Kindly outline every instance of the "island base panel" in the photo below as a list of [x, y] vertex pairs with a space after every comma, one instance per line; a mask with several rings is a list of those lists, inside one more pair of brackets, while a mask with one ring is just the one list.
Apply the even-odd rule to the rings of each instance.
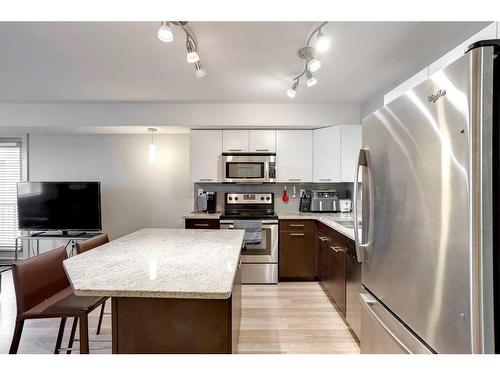
[[175, 299], [153, 298], [128, 298], [112, 297], [112, 341], [113, 353], [129, 354], [134, 353], [142, 354], [155, 353], [235, 353], [237, 349], [237, 338], [239, 334], [241, 303], [239, 296], [239, 284], [233, 292], [235, 298], [223, 299]]

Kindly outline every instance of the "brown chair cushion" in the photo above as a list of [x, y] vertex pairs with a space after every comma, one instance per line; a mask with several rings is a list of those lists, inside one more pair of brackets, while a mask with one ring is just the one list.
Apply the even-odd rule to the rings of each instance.
[[76, 244], [76, 250], [77, 254], [80, 254], [87, 251], [102, 245], [109, 242], [109, 239], [107, 233], [103, 233], [103, 234], [96, 236], [84, 241], [78, 242]]
[[12, 266], [13, 279], [16, 294], [17, 310], [18, 315], [21, 315], [35, 306], [66, 288], [70, 285], [63, 267], [63, 260], [67, 259], [66, 247], [62, 246], [54, 250], [49, 251], [17, 263]]
[[69, 286], [35, 306], [23, 314], [23, 318], [27, 319], [40, 318], [51, 318], [65, 316], [77, 316], [83, 313], [88, 313], [90, 312], [107, 300], [107, 297], [77, 296], [73, 293], [73, 289]]

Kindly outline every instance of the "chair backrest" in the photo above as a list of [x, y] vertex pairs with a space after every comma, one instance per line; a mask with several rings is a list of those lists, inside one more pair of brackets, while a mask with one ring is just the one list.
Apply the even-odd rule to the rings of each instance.
[[76, 249], [77, 254], [81, 254], [82, 253], [109, 242], [108, 234], [104, 233], [99, 235], [83, 241], [79, 242], [77, 242], [75, 247]]
[[16, 296], [17, 310], [17, 314], [20, 315], [70, 285], [69, 281], [63, 267], [63, 260], [67, 259], [67, 255], [66, 248], [63, 246], [58, 248], [27, 259], [17, 263], [13, 264], [12, 269], [14, 285]]

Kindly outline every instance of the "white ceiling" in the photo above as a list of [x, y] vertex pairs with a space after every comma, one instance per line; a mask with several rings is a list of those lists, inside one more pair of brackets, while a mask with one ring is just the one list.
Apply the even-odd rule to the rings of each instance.
[[194, 22], [189, 24], [198, 39], [200, 57], [209, 74], [205, 79], [194, 78], [194, 67], [186, 62], [183, 34], [176, 28], [174, 42], [169, 44], [161, 43], [156, 36], [159, 23], [143, 22], [64, 23], [2, 22], [0, 28], [0, 101], [166, 101], [170, 102], [231, 103], [361, 103], [425, 62], [440, 55], [486, 25], [486, 23], [458, 22], [331, 22], [323, 29], [333, 42], [332, 49], [318, 57], [324, 64], [316, 74], [319, 82], [315, 87], [307, 89], [303, 86], [293, 101], [286, 97], [285, 92], [294, 76], [303, 69], [302, 61], [296, 55], [297, 50], [304, 45], [309, 33], [318, 23], [306, 22]]

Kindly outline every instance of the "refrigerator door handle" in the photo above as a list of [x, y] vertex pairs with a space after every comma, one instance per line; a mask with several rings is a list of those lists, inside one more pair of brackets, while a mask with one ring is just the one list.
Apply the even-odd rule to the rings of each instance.
[[[359, 171], [360, 167], [364, 167], [368, 168], [367, 151], [366, 149], [360, 149], [358, 157], [358, 161], [355, 168], [355, 173], [353, 191], [353, 208], [354, 230], [354, 236], [356, 252], [357, 261], [361, 263], [364, 261], [364, 248], [366, 245], [360, 243], [359, 234], [358, 208], [358, 187]], [[367, 225], [367, 221], [365, 217], [364, 225]]]

